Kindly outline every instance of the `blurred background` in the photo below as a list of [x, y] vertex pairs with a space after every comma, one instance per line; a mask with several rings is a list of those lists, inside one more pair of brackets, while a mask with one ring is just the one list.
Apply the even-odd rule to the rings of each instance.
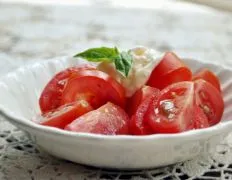
[[232, 66], [232, 56], [231, 52], [232, 46], [232, 0], [189, 0], [185, 1], [175, 0], [66, 0], [0, 0], [0, 66], [5, 68], [1, 70], [1, 74], [8, 72], [23, 64], [59, 56], [71, 56], [77, 52], [86, 48], [97, 46], [118, 46], [122, 48], [129, 48], [138, 45], [142, 45], [154, 48], [160, 51], [174, 51], [181, 56], [197, 58], [218, 63], [222, 62]]
[[[113, 1], [117, 2], [117, 0], [80, 0], [67, 0], [69, 1], [61, 0], [3, 0], [1, 1], [10, 2], [21, 2], [45, 4], [71, 4], [73, 5], [83, 3], [83, 4], [87, 3], [100, 3], [98, 2], [112, 3]], [[184, 0], [182, 1], [187, 1], [198, 4], [201, 4], [224, 10], [232, 11], [232, 1], [230, 0]], [[133, 0], [131, 1], [125, 0], [127, 1], [122, 1], [118, 3], [120, 3], [131, 4], [129, 3], [133, 4], [134, 2]], [[158, 0], [150, 0], [151, 4], [153, 2], [158, 3], [162, 3], [162, 1]], [[143, 4], [142, 1], [139, 1], [140, 4]], [[177, 0], [169, 0], [172, 1], [179, 1]], [[121, 0], [118, 0], [119, 1]], [[158, 2], [155, 2], [156, 1]]]

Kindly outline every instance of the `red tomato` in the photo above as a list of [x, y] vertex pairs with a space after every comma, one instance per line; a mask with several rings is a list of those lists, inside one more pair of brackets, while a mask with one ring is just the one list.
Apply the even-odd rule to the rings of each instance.
[[129, 99], [127, 104], [128, 110], [129, 117], [130, 116], [132, 116], [137, 110], [137, 109], [142, 102], [148, 97], [151, 97], [152, 94], [157, 94], [157, 96], [159, 95], [160, 91], [161, 90], [152, 87], [146, 86], [142, 87], [141, 89], [137, 90], [135, 94]]
[[224, 104], [223, 99], [221, 94], [213, 85], [208, 82], [204, 80], [199, 79], [194, 82], [195, 86], [195, 89], [196, 103], [203, 111], [207, 117], [208, 119], [209, 125], [213, 125], [218, 123], [221, 119], [224, 109]]
[[82, 115], [94, 109], [85, 101], [83, 100], [73, 103], [64, 105], [65, 106], [61, 106], [55, 110], [47, 113], [37, 119], [35, 119], [35, 121], [43, 125], [55, 127], [59, 128], [63, 128], [77, 118]]
[[78, 118], [70, 124], [65, 127], [66, 130], [78, 132], [94, 133], [99, 134], [111, 135], [128, 134], [128, 123], [129, 119], [128, 116], [123, 109], [120, 108], [120, 107], [109, 102], [98, 109], [90, 112]]
[[176, 133], [186, 131], [194, 128], [193, 119], [194, 121], [194, 82], [180, 82], [171, 85], [162, 90], [159, 99], [154, 101], [150, 104], [145, 116], [144, 121], [148, 123], [152, 129], [153, 133]]
[[81, 70], [86, 69], [95, 69], [95, 67], [88, 65], [84, 64], [84, 65], [77, 66], [65, 69], [54, 76], [48, 83], [42, 92], [42, 93], [39, 99], [39, 103], [42, 113], [44, 113], [48, 112], [57, 108], [61, 105], [61, 98], [63, 90], [66, 84], [68, 79], [75, 75], [75, 73]]
[[179, 57], [177, 57], [174, 53], [170, 52], [167, 52], [164, 56], [160, 63], [156, 66], [152, 72], [150, 77], [147, 83], [147, 85], [160, 89], [162, 89], [166, 87], [171, 84], [183, 81], [190, 81], [192, 78], [192, 74], [190, 69], [181, 61]]
[[200, 107], [196, 105], [195, 107], [194, 114], [195, 112], [194, 117], [194, 128], [197, 129], [205, 128], [209, 127], [209, 124], [207, 116], [205, 115], [203, 111]]
[[195, 74], [194, 73], [193, 80], [195, 80], [202, 79], [210, 83], [215, 87], [221, 92], [220, 82], [218, 78], [214, 73], [209, 70], [205, 68], [206, 69], [202, 69]]
[[125, 95], [124, 88], [115, 80], [105, 73], [97, 70], [82, 70], [77, 73], [73, 78], [68, 81], [63, 92], [62, 100], [62, 104], [73, 102], [80, 99], [84, 99], [90, 103], [94, 108], [97, 108], [101, 106], [109, 101], [123, 107], [125, 106]]
[[152, 134], [152, 131], [148, 124], [144, 121], [144, 119], [145, 113], [146, 113], [151, 102], [155, 102], [157, 101], [160, 94], [154, 94], [150, 96], [149, 96], [143, 100], [141, 104], [138, 106], [137, 110], [133, 116], [131, 117], [129, 125], [130, 133], [130, 134], [135, 135], [147, 135]]

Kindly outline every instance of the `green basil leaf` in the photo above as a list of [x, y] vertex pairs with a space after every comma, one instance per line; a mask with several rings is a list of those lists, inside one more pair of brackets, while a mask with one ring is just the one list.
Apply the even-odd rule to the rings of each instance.
[[116, 68], [123, 76], [127, 77], [131, 68], [132, 64], [132, 56], [128, 53], [130, 52], [124, 52], [126, 51], [119, 53], [119, 52], [117, 48], [99, 47], [101, 48], [92, 48], [77, 54], [73, 57], [80, 57], [89, 61], [96, 62], [104, 62], [102, 61], [109, 62], [114, 62]]
[[114, 61], [116, 69], [120, 72], [126, 77], [127, 77], [131, 68], [132, 64], [132, 57], [129, 53], [125, 52], [121, 52], [119, 56], [115, 58], [115, 61]]
[[115, 58], [119, 56], [119, 52], [117, 48], [99, 47], [101, 48], [92, 48], [80, 53], [77, 54], [73, 57], [80, 57], [85, 59], [89, 61], [96, 62], [103, 62], [101, 61], [113, 62]]

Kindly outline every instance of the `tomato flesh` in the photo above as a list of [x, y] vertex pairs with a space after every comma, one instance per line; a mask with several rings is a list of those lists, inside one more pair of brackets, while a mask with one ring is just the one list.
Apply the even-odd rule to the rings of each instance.
[[194, 128], [193, 122], [194, 120], [194, 86], [193, 82], [179, 82], [181, 83], [176, 83], [169, 86], [162, 90], [159, 99], [152, 102], [149, 107], [144, 120], [147, 121], [151, 128], [153, 133], [176, 133], [186, 131]]
[[125, 111], [118, 106], [113, 104], [109, 102], [109, 103], [106, 104], [97, 109], [86, 114], [78, 118], [70, 124], [65, 127], [66, 130], [78, 132], [92, 133], [110, 135], [128, 134], [128, 124], [129, 118]]
[[88, 104], [88, 102], [82, 100], [74, 103], [68, 104], [61, 106], [55, 110], [54, 110], [43, 115], [39, 117], [36, 118], [38, 119], [35, 119], [36, 122], [43, 125], [55, 127], [63, 129], [66, 125], [70, 123], [77, 118], [82, 115], [94, 109]]
[[220, 121], [223, 114], [224, 108], [224, 104], [223, 99], [221, 94], [213, 85], [206, 81], [201, 79], [194, 81], [195, 87], [196, 104], [201, 108], [207, 117], [210, 126], [217, 124]]
[[115, 80], [105, 73], [97, 70], [82, 70], [84, 71], [79, 71], [73, 78], [68, 81], [63, 92], [62, 100], [62, 104], [73, 102], [78, 100], [83, 99], [89, 102], [95, 109], [103, 105], [108, 102], [108, 101], [116, 104], [124, 108], [125, 104], [125, 92], [123, 87]]
[[167, 52], [164, 56], [160, 62], [154, 69], [152, 72], [150, 77], [147, 83], [147, 85], [160, 89], [162, 89], [166, 87], [171, 84], [183, 81], [190, 81], [192, 78], [192, 73], [190, 69], [181, 61], [179, 57], [177, 57], [174, 53], [170, 52]]
[[207, 116], [205, 115], [203, 111], [200, 107], [196, 105], [195, 107], [194, 114], [194, 128], [196, 129], [200, 129], [209, 127], [209, 124]]
[[131, 116], [137, 111], [137, 110], [139, 106], [146, 98], [151, 97], [154, 93], [158, 97], [160, 93], [160, 90], [159, 89], [148, 86], [145, 86], [135, 92], [135, 94], [128, 100], [127, 107], [127, 111], [130, 117]]
[[134, 115], [133, 114], [130, 120], [129, 126], [130, 130], [130, 134], [135, 135], [147, 135], [152, 134], [152, 131], [150, 127], [146, 121], [144, 121], [145, 114], [147, 111], [149, 106], [152, 102], [156, 102], [160, 94], [160, 92], [156, 94], [153, 94], [145, 98], [138, 107]]
[[205, 68], [203, 69], [202, 69], [195, 74], [194, 73], [193, 79], [194, 81], [200, 79], [202, 79], [210, 83], [215, 87], [221, 92], [220, 82], [217, 76], [211, 71]]
[[53, 77], [48, 83], [45, 87], [40, 96], [39, 101], [40, 108], [42, 113], [44, 113], [48, 112], [57, 108], [61, 105], [61, 97], [65, 86], [69, 78], [73, 77], [79, 71], [85, 69], [97, 69], [93, 66], [84, 64], [82, 65], [76, 66], [68, 68], [60, 72]]

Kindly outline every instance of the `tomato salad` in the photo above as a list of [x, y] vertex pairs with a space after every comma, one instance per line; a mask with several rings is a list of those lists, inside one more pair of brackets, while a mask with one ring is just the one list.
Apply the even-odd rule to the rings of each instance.
[[87, 50], [74, 56], [78, 58], [82, 58], [95, 63], [95, 65], [91, 65], [87, 64], [70, 67], [56, 74], [48, 83], [43, 90], [39, 99], [39, 104], [41, 111], [41, 115], [35, 117], [33, 121], [42, 125], [58, 128], [70, 131], [111, 135], [146, 135], [164, 133], [178, 133], [190, 130], [210, 127], [220, 122], [224, 109], [224, 104], [219, 79], [215, 74], [206, 67], [193, 74], [191, 70], [177, 55], [172, 52], [167, 52], [159, 59], [149, 59], [150, 55], [148, 49], [143, 47], [128, 51], [119, 52], [117, 48], [100, 47]]

